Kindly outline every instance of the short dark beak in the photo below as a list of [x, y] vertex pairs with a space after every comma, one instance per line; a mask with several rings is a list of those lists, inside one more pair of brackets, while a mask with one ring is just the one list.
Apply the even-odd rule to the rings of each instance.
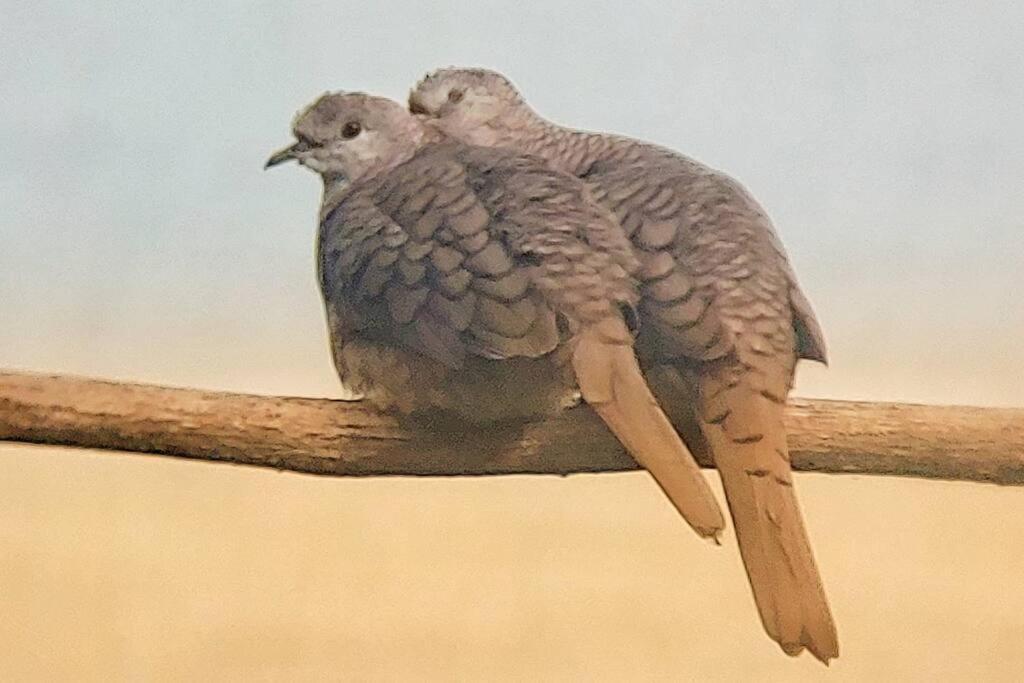
[[285, 162], [295, 160], [298, 154], [308, 149], [308, 145], [300, 141], [288, 147], [276, 152], [269, 158], [265, 164], [264, 169], [267, 169]]

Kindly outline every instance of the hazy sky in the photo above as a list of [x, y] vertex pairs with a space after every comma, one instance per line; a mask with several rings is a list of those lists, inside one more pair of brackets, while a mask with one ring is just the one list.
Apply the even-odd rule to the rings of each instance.
[[810, 395], [1024, 406], [1024, 304], [1024, 90], [1023, 9], [1017, 3], [771, 3], [498, 3], [342, 2], [316, 3], [3, 3], [0, 128], [0, 365], [280, 391], [333, 391], [311, 255], [319, 190], [314, 176], [294, 168], [261, 171], [266, 154], [287, 140], [293, 112], [326, 89], [363, 89], [400, 98], [422, 73], [441, 64], [485, 65], [509, 73], [538, 110], [560, 122], [635, 135], [676, 147], [741, 179], [765, 205], [777, 225], [828, 335], [833, 364], [829, 371], [805, 365], [799, 390]]
[[[805, 395], [1024, 407], [1024, 5], [1008, 2], [481, 2], [35, 2], [0, 1], [0, 366], [272, 393], [337, 395], [314, 276], [313, 245], [320, 184], [297, 167], [262, 171], [266, 156], [289, 140], [292, 114], [327, 89], [362, 89], [400, 98], [427, 69], [450, 64], [487, 66], [508, 73], [540, 112], [561, 123], [625, 133], [670, 145], [740, 178], [772, 215], [829, 338], [832, 367], [802, 366], [797, 392]], [[790, 661], [761, 633], [731, 535], [717, 551], [693, 539], [644, 474], [442, 481], [338, 480], [160, 459], [0, 444], [0, 677], [12, 680], [320, 680], [349, 674], [364, 680], [637, 679], [820, 680], [826, 671], [808, 658]], [[1023, 668], [1024, 489], [873, 478], [799, 475], [798, 488], [841, 633], [843, 652], [827, 680], [1013, 680]]]

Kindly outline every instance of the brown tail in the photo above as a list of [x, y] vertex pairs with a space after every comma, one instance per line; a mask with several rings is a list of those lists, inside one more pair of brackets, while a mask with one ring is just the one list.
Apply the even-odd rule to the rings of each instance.
[[805, 647], [824, 664], [838, 655], [837, 633], [805, 530], [793, 486], [783, 416], [784, 406], [747, 386], [742, 381], [720, 394], [707, 417], [713, 424], [705, 424], [705, 430], [724, 487], [743, 559], [764, 628], [788, 655], [798, 655]]
[[696, 463], [654, 398], [639, 368], [631, 343], [631, 338], [622, 320], [608, 319], [597, 325], [586, 328], [578, 335], [572, 359], [574, 369], [584, 398], [638, 463], [648, 470], [683, 517], [702, 536], [716, 538], [724, 527], [724, 518], [712, 491]]

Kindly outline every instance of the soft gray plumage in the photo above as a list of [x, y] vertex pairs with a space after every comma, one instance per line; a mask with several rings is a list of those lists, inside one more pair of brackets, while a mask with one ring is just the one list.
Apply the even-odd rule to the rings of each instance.
[[693, 459], [652, 396], [638, 367], [627, 322], [638, 299], [634, 274], [639, 265], [613, 216], [593, 202], [584, 183], [537, 160], [497, 150], [440, 140], [397, 103], [360, 94], [327, 94], [298, 116], [293, 128], [298, 142], [272, 157], [268, 165], [294, 158], [320, 173], [325, 185], [319, 237], [318, 266], [336, 367], [343, 383], [380, 406], [407, 413], [442, 410], [476, 422], [543, 416], [561, 407], [577, 388], [627, 448], [653, 475], [689, 523], [703, 536], [715, 535], [725, 524], [712, 493]]
[[410, 110], [432, 118], [432, 124], [457, 140], [539, 156], [555, 168], [584, 179], [598, 201], [613, 212], [631, 240], [641, 264], [641, 328], [636, 351], [658, 397], [693, 451], [710, 452], [721, 474], [753, 592], [764, 627], [789, 655], [807, 649], [824, 662], [839, 655], [836, 631], [795, 498], [782, 413], [798, 357], [825, 362], [825, 341], [808, 302], [802, 293], [767, 215], [735, 180], [672, 151], [624, 137], [578, 131], [556, 125], [535, 114], [505, 77], [482, 69], [443, 69], [423, 79], [410, 93]]

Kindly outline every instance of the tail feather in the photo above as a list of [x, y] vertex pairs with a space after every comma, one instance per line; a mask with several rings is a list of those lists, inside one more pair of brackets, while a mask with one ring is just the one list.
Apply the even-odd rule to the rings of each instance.
[[824, 663], [839, 655], [837, 634], [794, 491], [783, 419], [783, 405], [741, 384], [723, 392], [724, 401], [717, 415], [711, 415], [705, 429], [724, 487], [740, 549], [763, 625], [768, 634], [790, 655], [799, 654], [805, 647]]
[[626, 449], [655, 479], [670, 500], [684, 518], [701, 536], [716, 538], [724, 527], [724, 518], [711, 489], [692, 456], [657, 403], [640, 370], [631, 343], [631, 338], [622, 321], [610, 319], [600, 325], [584, 329], [577, 338], [572, 360], [583, 397], [597, 413]]

